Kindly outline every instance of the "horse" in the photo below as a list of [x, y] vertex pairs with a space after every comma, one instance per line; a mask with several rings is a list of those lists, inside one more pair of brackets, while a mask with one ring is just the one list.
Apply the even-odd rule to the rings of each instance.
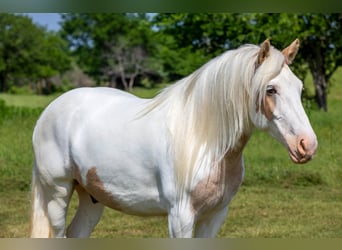
[[[32, 194], [31, 237], [89, 237], [100, 219], [105, 206], [128, 214], [142, 216], [164, 215], [168, 217], [169, 237], [185, 238], [196, 237], [215, 237], [227, 215], [230, 202], [238, 190], [244, 177], [243, 149], [256, 128], [263, 130], [284, 145], [293, 163], [305, 163], [312, 159], [318, 145], [316, 137], [301, 102], [302, 83], [289, 67], [296, 55], [299, 47], [298, 38], [281, 52], [272, 46], [267, 38], [261, 45], [245, 44], [236, 49], [229, 50], [212, 59], [191, 74], [164, 89], [153, 99], [143, 99], [116, 89], [101, 87], [79, 88], [66, 92], [49, 104], [38, 119], [33, 132], [34, 167], [32, 173]], [[74, 190], [78, 193], [79, 204], [75, 215], [70, 225], [66, 225], [66, 216], [70, 200]]]

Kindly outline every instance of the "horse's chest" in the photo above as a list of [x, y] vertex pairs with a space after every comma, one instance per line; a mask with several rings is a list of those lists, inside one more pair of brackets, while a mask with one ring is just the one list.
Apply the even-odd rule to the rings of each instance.
[[243, 167], [241, 158], [233, 160], [225, 159], [222, 163], [205, 178], [201, 180], [195, 185], [190, 194], [192, 207], [195, 213], [204, 213], [209, 210], [217, 208], [225, 207], [236, 193], [242, 181], [243, 171]]

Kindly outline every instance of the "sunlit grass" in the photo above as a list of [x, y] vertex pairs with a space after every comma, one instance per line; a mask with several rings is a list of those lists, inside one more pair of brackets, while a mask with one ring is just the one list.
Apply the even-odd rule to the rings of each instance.
[[47, 106], [50, 102], [58, 96], [58, 94], [46, 96], [28, 95], [16, 95], [1, 93], [0, 95], [0, 99], [4, 100], [7, 106], [13, 106], [28, 107], [32, 108], [43, 107]]
[[314, 186], [310, 187], [302, 187], [280, 188], [269, 186], [263, 186], [259, 185], [255, 187], [242, 187], [234, 199], [231, 204], [229, 215], [219, 233], [219, 237], [248, 238], [262, 237], [263, 238], [311, 238], [342, 237], [342, 228], [340, 222], [342, 219], [342, 193], [340, 189], [334, 189]]
[[[242, 187], [231, 204], [229, 213], [217, 237], [226, 238], [335, 238], [342, 236], [342, 228], [341, 224], [342, 218], [342, 190], [326, 187], [301, 187], [283, 188], [258, 185], [254, 187]], [[103, 217], [92, 234], [91, 238], [159, 238], [168, 236], [167, 217], [139, 217], [128, 215], [106, 208]], [[11, 191], [2, 196], [0, 206], [0, 215], [1, 223], [0, 237], [28, 237], [30, 200], [28, 191]], [[75, 196], [70, 206], [68, 220], [69, 222], [78, 204]]]

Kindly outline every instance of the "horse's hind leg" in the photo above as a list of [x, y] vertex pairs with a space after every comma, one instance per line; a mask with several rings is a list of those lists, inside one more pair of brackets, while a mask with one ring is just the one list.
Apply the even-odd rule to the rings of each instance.
[[65, 237], [66, 219], [67, 210], [69, 203], [73, 190], [73, 182], [67, 183], [60, 183], [56, 185], [50, 189], [51, 191], [47, 190], [47, 192], [53, 192], [50, 194], [52, 199], [48, 202], [48, 206], [47, 208], [50, 221], [51, 227], [53, 231], [53, 237]]
[[54, 237], [65, 237], [65, 224], [67, 209], [73, 190], [73, 182], [65, 180], [54, 180], [53, 184], [42, 183], [40, 180], [40, 176], [34, 170], [32, 188], [32, 206], [31, 229], [31, 237], [37, 238]]
[[99, 221], [102, 215], [104, 207], [101, 203], [99, 203], [94, 200], [92, 200], [91, 196], [87, 193], [85, 189], [78, 184], [77, 183], [75, 188], [78, 194], [79, 200], [79, 205], [76, 214], [67, 230], [67, 237], [82, 238], [88, 238], [96, 225]]

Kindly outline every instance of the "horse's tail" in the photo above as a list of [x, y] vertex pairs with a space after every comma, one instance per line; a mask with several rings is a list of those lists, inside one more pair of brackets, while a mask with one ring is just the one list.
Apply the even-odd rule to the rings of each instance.
[[31, 191], [32, 193], [31, 204], [32, 208], [31, 212], [30, 231], [30, 238], [46, 238], [51, 237], [51, 230], [49, 220], [47, 216], [47, 206], [46, 202], [44, 198], [44, 192], [42, 188], [41, 184], [37, 175], [36, 167], [34, 166], [32, 176], [32, 187]]

